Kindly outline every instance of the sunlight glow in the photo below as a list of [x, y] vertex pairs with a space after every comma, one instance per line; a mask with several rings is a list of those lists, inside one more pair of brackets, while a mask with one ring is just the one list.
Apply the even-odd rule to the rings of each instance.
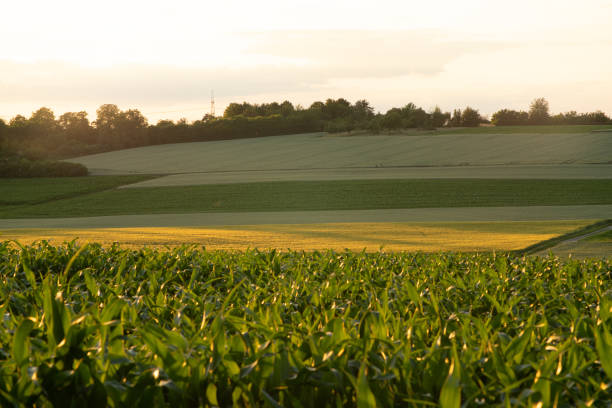
[[[612, 24], [612, 2], [600, 0], [576, 1], [558, 0], [495, 2], [479, 0], [432, 2], [383, 1], [379, 2], [304, 0], [286, 2], [269, 0], [257, 2], [230, 0], [225, 2], [177, 1], [108, 1], [102, 4], [69, 0], [50, 2], [30, 0], [4, 4], [0, 38], [4, 39], [0, 52], [0, 68], [4, 74], [0, 86], [0, 117], [6, 118], [18, 113], [26, 114], [44, 104], [58, 111], [90, 109], [109, 102], [150, 111], [186, 110], [185, 114], [169, 114], [173, 118], [184, 116], [196, 120], [202, 112], [188, 113], [190, 106], [206, 106], [210, 89], [216, 89], [219, 108], [232, 101], [251, 100], [257, 102], [288, 99], [303, 104], [329, 97], [367, 98], [379, 111], [409, 102], [441, 104], [445, 109], [475, 104], [485, 113], [518, 103], [524, 108], [536, 96], [549, 96], [552, 109], [600, 109], [612, 113], [612, 100], [603, 96], [612, 89]], [[583, 98], [576, 102], [574, 90], [582, 89]]]

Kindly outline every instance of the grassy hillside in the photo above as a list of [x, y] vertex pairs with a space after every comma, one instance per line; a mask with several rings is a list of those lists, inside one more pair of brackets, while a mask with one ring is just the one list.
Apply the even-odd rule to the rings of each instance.
[[433, 132], [437, 134], [441, 133], [454, 134], [485, 134], [489, 133], [506, 134], [521, 134], [525, 133], [534, 134], [568, 134], [572, 133], [576, 134], [583, 133], [605, 131], [609, 130], [612, 134], [612, 124], [606, 124], [602, 125], [532, 125], [510, 126], [483, 126], [475, 128], [454, 128], [446, 129], [442, 128]]
[[143, 181], [151, 178], [151, 176], [134, 175], [130, 176], [110, 176], [88, 177], [56, 178], [0, 179], [0, 188], [2, 192], [0, 199], [0, 206], [15, 205], [28, 205], [60, 199], [116, 188], [121, 185]]
[[219, 171], [310, 169], [415, 166], [488, 165], [597, 163], [610, 163], [612, 155], [612, 135], [607, 133], [555, 134], [503, 134], [490, 132], [486, 133], [423, 135], [360, 135], [348, 137], [316, 134], [277, 136], [251, 139], [152, 146], [76, 158], [71, 160], [83, 164], [92, 172], [102, 174], [106, 173], [125, 174], [129, 173], [168, 174]]

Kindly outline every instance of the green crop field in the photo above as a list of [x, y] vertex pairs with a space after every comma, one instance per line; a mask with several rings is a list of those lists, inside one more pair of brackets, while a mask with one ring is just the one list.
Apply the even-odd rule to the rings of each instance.
[[166, 187], [110, 190], [38, 204], [0, 210], [0, 218], [74, 217], [107, 215], [204, 212], [334, 210], [391, 209], [398, 208], [520, 206], [565, 205], [591, 205], [612, 204], [612, 179], [590, 180], [533, 180], [455, 179], [451, 180], [435, 179], [431, 180], [363, 180], [282, 182]]
[[112, 189], [122, 185], [140, 182], [151, 178], [151, 176], [135, 175], [130, 176], [110, 176], [88, 177], [53, 178], [36, 178], [0, 179], [0, 190], [3, 194], [0, 198], [0, 208], [8, 206], [30, 205], [45, 202], [73, 197], [100, 191]]
[[612, 132], [612, 125], [532, 125], [510, 126], [497, 126], [493, 127], [485, 126], [474, 128], [463, 128], [439, 129], [434, 133], [457, 134], [464, 134], [468, 133], [473, 134], [493, 133], [502, 134], [520, 134], [524, 133], [535, 134], [575, 134], [593, 132]]
[[[485, 129], [376, 135], [297, 135], [137, 148], [74, 159], [102, 176], [68, 179], [0, 180], [0, 326], [0, 406], [223, 407], [440, 407], [507, 406], [535, 407], [612, 406], [612, 247], [606, 222], [592, 223], [612, 215], [612, 135], [577, 127], [567, 133], [544, 127], [536, 129]], [[528, 246], [563, 257], [518, 256]]]
[[612, 263], [604, 260], [583, 261], [494, 255], [322, 252], [206, 252], [184, 247], [172, 251], [104, 249], [96, 245], [88, 247], [40, 245], [22, 248], [3, 243], [0, 247], [0, 306], [3, 316], [0, 333], [0, 405], [5, 406], [176, 407], [211, 406], [277, 407], [518, 406], [610, 406], [612, 399]]
[[86, 165], [94, 174], [173, 174], [186, 173], [320, 169], [377, 168], [385, 167], [494, 165], [498, 166], [537, 165], [610, 164], [612, 148], [612, 135], [608, 133], [528, 133], [506, 134], [494, 130], [483, 133], [424, 135], [372, 135], [336, 136], [323, 133], [314, 134], [278, 136], [247, 139], [151, 146], [111, 152], [77, 158], [69, 160]]

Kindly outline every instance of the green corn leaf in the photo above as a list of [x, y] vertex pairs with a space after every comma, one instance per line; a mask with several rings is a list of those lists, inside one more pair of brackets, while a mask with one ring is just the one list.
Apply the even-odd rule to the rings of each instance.
[[597, 353], [602, 367], [606, 373], [610, 380], [612, 380], [612, 336], [609, 332], [606, 327], [602, 325], [602, 330], [595, 328], [594, 331], [596, 347]]
[[14, 336], [13, 341], [13, 348], [12, 350], [14, 359], [18, 366], [22, 366], [28, 360], [29, 352], [29, 346], [28, 337], [35, 324], [34, 320], [27, 318], [21, 322]]
[[78, 257], [88, 246], [88, 244], [84, 244], [86, 245], [81, 246], [74, 254], [66, 265], [62, 274], [65, 280], [65, 282], [69, 282], [71, 275], [75, 272], [71, 273], [70, 274], [70, 270], [73, 264]]
[[92, 297], [97, 298], [98, 296], [99, 290], [98, 285], [94, 278], [91, 276], [87, 270], [84, 270], [83, 273], [85, 281], [86, 286], [90, 293]]
[[264, 390], [261, 390], [262, 394], [268, 403], [269, 403], [275, 408], [285, 408], [280, 404], [269, 394]]
[[369, 386], [367, 377], [366, 372], [366, 368], [365, 363], [362, 363], [357, 380], [357, 408], [372, 408], [376, 407], [376, 401], [374, 395], [371, 390]]
[[442, 387], [440, 395], [440, 408], [459, 408], [461, 405], [461, 384], [460, 363], [456, 349], [453, 345], [453, 356], [452, 358], [448, 376]]
[[217, 388], [215, 384], [211, 383], [207, 386], [206, 393], [206, 395], [208, 400], [211, 405], [215, 406], [219, 406], [219, 404], [217, 400]]

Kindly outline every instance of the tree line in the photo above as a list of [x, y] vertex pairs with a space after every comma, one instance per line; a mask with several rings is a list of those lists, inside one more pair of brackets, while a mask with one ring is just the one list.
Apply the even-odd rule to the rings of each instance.
[[496, 112], [491, 116], [491, 123], [496, 126], [536, 125], [587, 125], [606, 124], [611, 123], [611, 119], [603, 112], [599, 110], [594, 112], [580, 113], [573, 111], [551, 115], [549, 112], [549, 102], [544, 98], [536, 98], [530, 105], [529, 111], [519, 111], [507, 109], [503, 109]]
[[[348, 132], [356, 130], [366, 130], [374, 133], [412, 128], [429, 129], [444, 127], [477, 126], [488, 121], [475, 108], [456, 109], [452, 112], [443, 112], [438, 106], [428, 111], [411, 103], [399, 108], [392, 108], [384, 113], [375, 113], [373, 108], [367, 100], [358, 100], [354, 104], [343, 98], [315, 102], [306, 108], [288, 101], [259, 104], [246, 103], [230, 103], [220, 118], [206, 114], [199, 120], [189, 123], [184, 119], [177, 121], [161, 120], [152, 126], [138, 109], [120, 110], [115, 104], [104, 104], [97, 109], [95, 121], [89, 121], [87, 111], [67, 112], [56, 118], [53, 111], [45, 107], [38, 109], [28, 118], [22, 115], [15, 116], [7, 124], [0, 119], [0, 156], [32, 160], [64, 158], [107, 151], [148, 145], [243, 138], [323, 131], [332, 132]], [[610, 118], [600, 111], [582, 114], [571, 112], [551, 116], [548, 111], [548, 102], [542, 98], [534, 100], [528, 112], [503, 109], [493, 114], [490, 122], [494, 125], [554, 124], [591, 124], [610, 123]]]

